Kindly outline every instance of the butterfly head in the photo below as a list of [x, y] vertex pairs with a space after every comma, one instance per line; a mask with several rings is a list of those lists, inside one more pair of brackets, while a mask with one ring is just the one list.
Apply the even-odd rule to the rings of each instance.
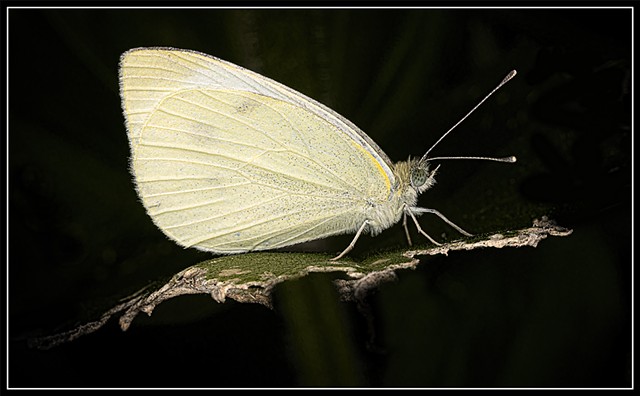
[[430, 169], [429, 161], [425, 160], [415, 159], [410, 158], [408, 161], [400, 161], [395, 164], [394, 173], [396, 177], [396, 183], [394, 190], [398, 195], [402, 197], [402, 201], [409, 206], [414, 206], [417, 201], [418, 195], [430, 188], [435, 184], [435, 176], [439, 166], [434, 169]]
[[410, 176], [410, 181], [411, 185], [419, 195], [433, 186], [436, 182], [435, 177], [437, 171], [440, 166], [439, 164], [435, 169], [431, 170], [429, 164], [429, 160], [423, 160], [417, 161], [413, 160], [415, 161], [411, 161]]

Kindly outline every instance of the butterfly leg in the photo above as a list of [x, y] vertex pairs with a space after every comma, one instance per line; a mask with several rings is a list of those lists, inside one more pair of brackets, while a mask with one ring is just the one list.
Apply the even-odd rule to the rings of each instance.
[[423, 235], [436, 245], [440, 246], [441, 244], [437, 242], [422, 230], [414, 214], [411, 210], [416, 208], [409, 208], [411, 209], [405, 211], [406, 214], [408, 212], [410, 216], [413, 220], [416, 226], [419, 233]]
[[358, 230], [355, 236], [349, 245], [337, 256], [329, 260], [334, 261], [341, 259], [343, 257], [354, 248], [356, 242], [362, 233], [369, 222], [368, 220], [365, 220]]
[[455, 224], [435, 209], [422, 208], [418, 207], [409, 207], [409, 213], [413, 218], [417, 226], [417, 221], [413, 215], [413, 213], [430, 213], [435, 214], [448, 224], [454, 228], [459, 232], [464, 235], [469, 237], [474, 236], [467, 232], [460, 227]]
[[405, 233], [407, 240], [409, 246], [412, 246], [412, 243], [408, 229], [407, 222], [407, 214], [406, 210], [404, 211], [403, 212], [403, 225], [405, 232]]

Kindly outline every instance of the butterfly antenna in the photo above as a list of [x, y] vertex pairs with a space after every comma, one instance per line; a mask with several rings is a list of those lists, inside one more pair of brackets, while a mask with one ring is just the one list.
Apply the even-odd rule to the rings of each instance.
[[[481, 105], [494, 93], [505, 84], [510, 80], [517, 74], [516, 70], [511, 70], [506, 76], [500, 83], [461, 119], [439, 138], [423, 156], [420, 161], [421, 162], [426, 161], [429, 153], [441, 141], [454, 129], [461, 123]], [[512, 157], [500, 158], [474, 157], [442, 157], [432, 158], [429, 160], [442, 159], [484, 159], [497, 161], [502, 162], [515, 162], [515, 157], [511, 156]]]

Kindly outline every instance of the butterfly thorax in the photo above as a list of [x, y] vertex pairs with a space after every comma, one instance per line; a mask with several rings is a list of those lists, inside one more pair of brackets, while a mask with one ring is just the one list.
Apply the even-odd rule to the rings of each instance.
[[397, 223], [400, 219], [404, 211], [408, 208], [416, 206], [419, 194], [432, 187], [435, 183], [435, 174], [437, 169], [430, 171], [427, 161], [421, 162], [415, 159], [408, 159], [410, 160], [396, 162], [393, 169], [395, 181], [387, 202], [379, 205], [372, 205], [367, 216], [369, 221], [369, 229], [372, 235], [375, 235]]

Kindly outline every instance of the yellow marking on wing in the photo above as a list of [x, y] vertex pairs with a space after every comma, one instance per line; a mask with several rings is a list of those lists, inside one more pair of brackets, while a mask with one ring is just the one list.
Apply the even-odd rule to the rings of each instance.
[[361, 145], [359, 145], [356, 141], [352, 141], [352, 144], [367, 156], [373, 162], [384, 179], [387, 191], [390, 192], [391, 188], [391, 184], [389, 178], [387, 174], [382, 167], [379, 161], [367, 150]]

